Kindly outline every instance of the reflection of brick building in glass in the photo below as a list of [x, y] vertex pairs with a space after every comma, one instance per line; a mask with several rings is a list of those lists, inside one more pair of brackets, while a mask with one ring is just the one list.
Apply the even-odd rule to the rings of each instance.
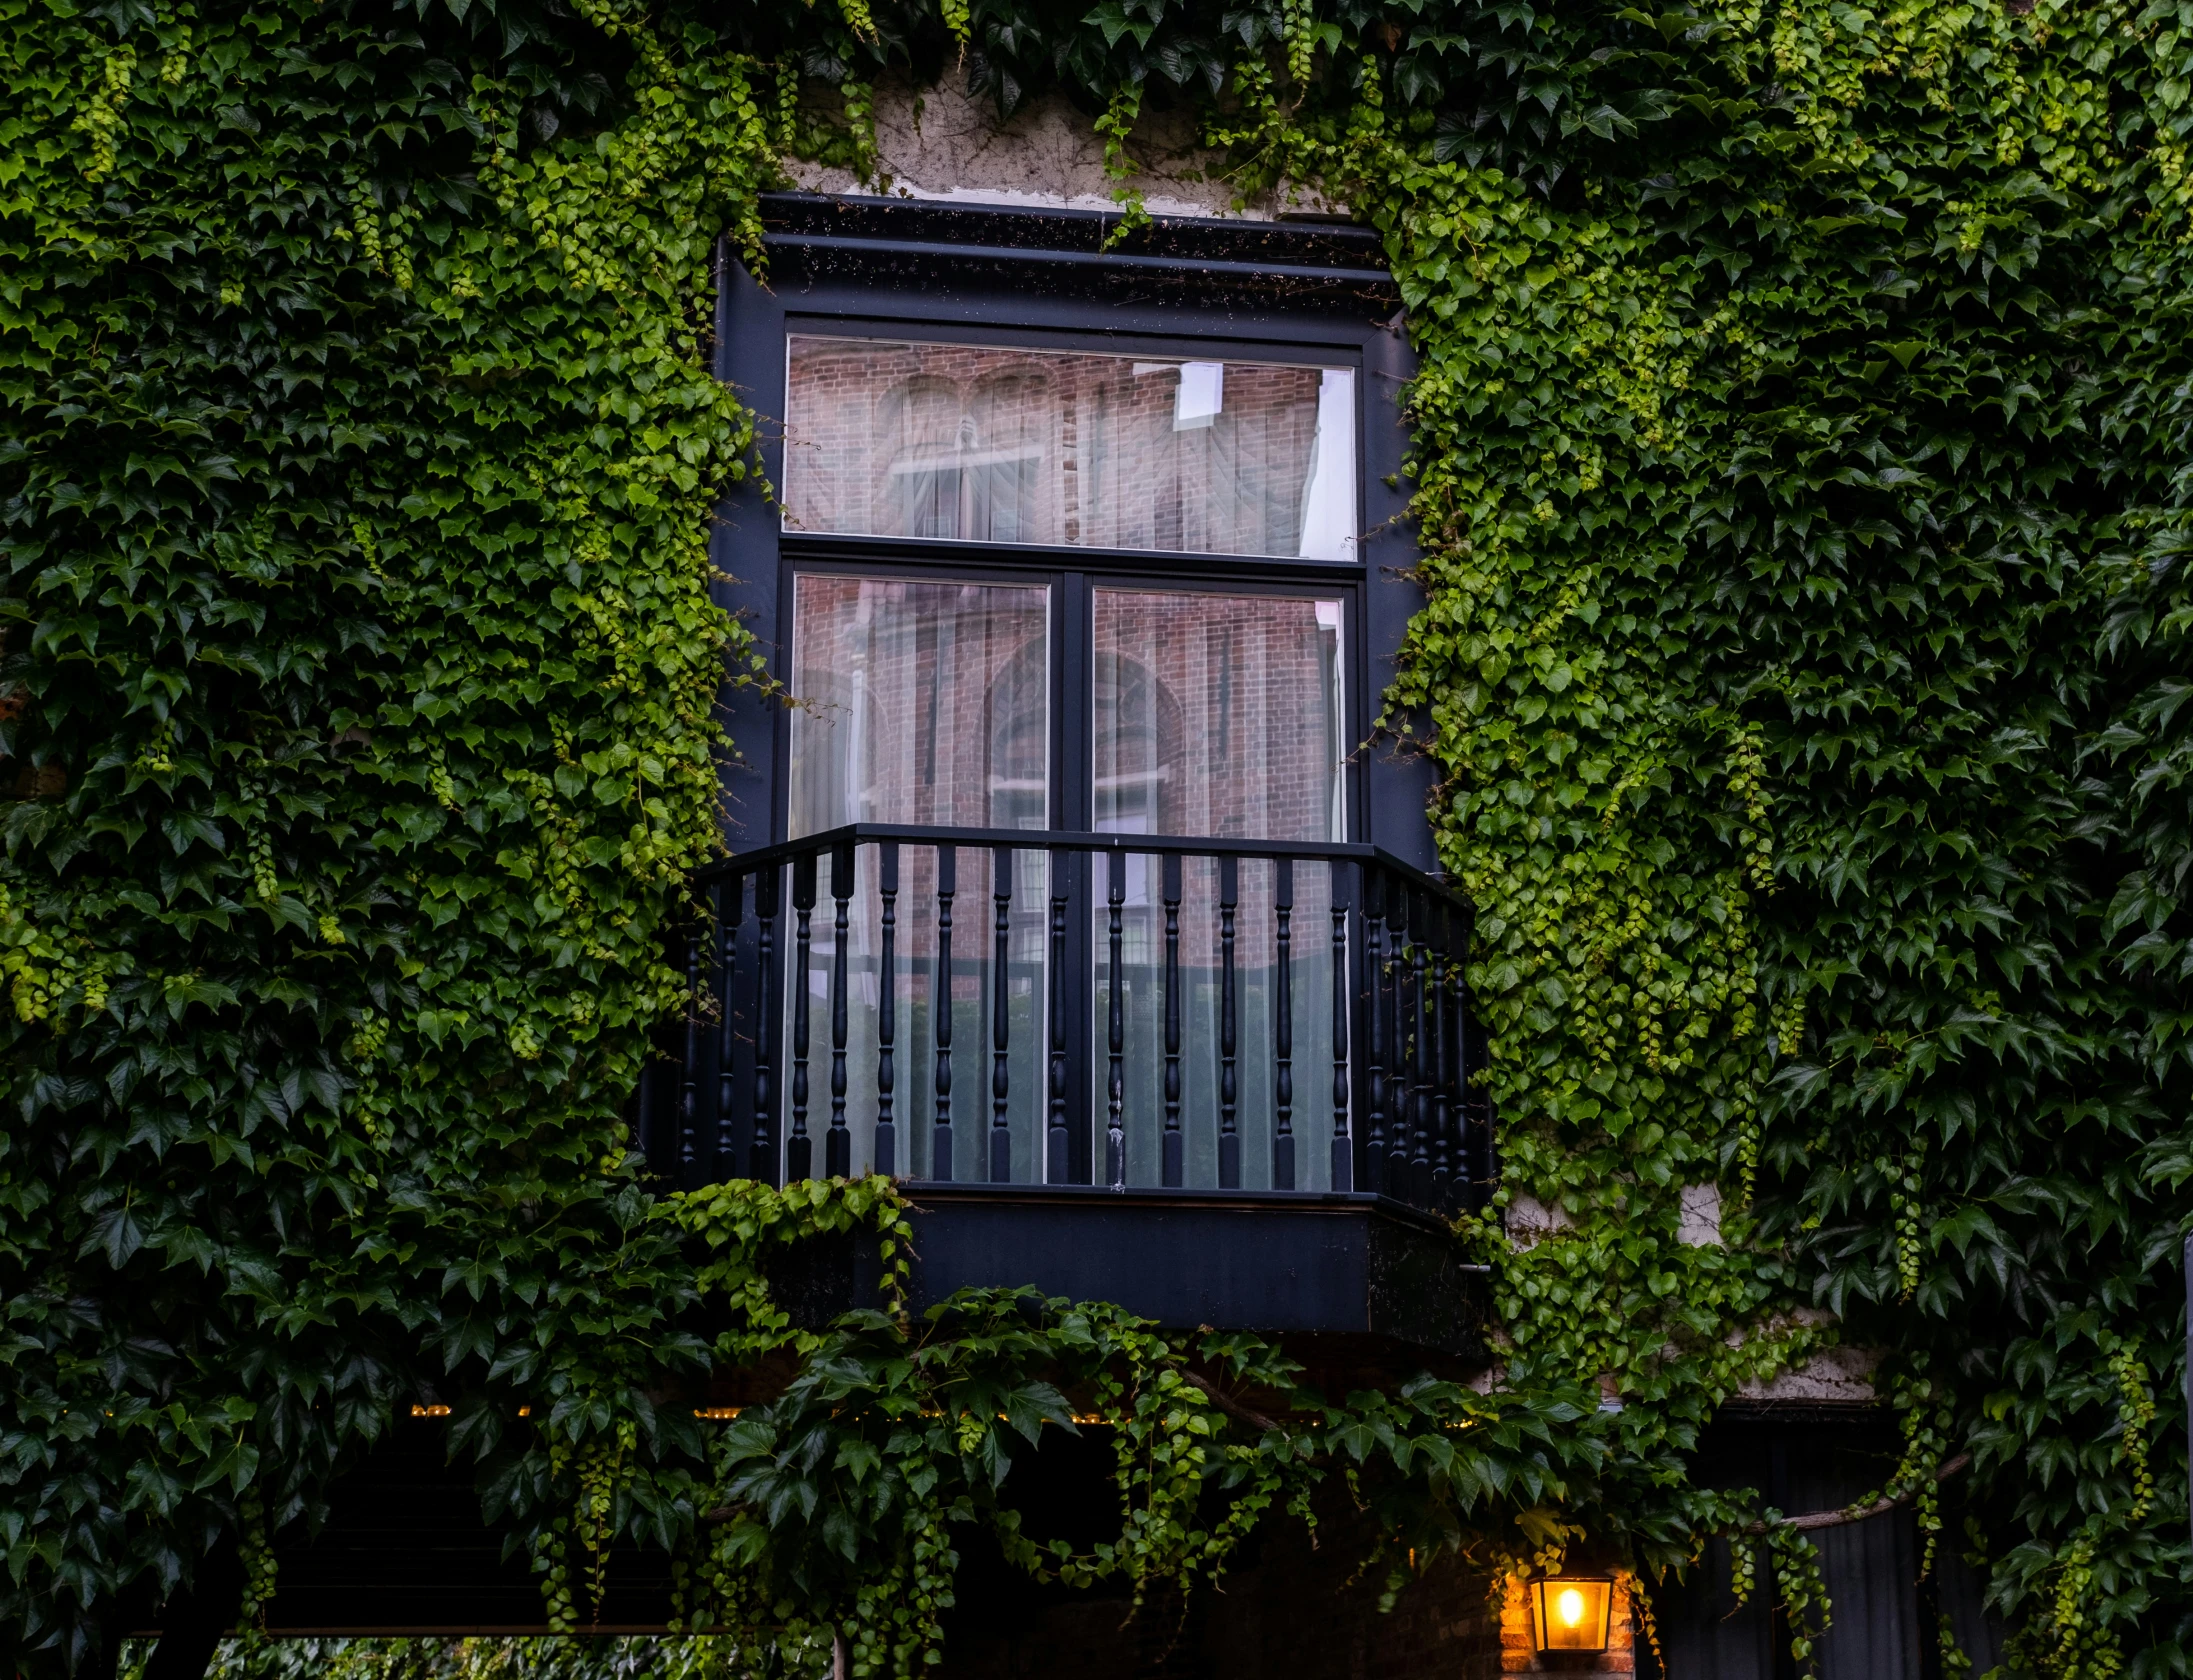
[[[797, 585], [791, 832], [795, 836], [858, 820], [1021, 828], [1045, 827], [1049, 808], [1049, 601], [1044, 588], [803, 575]], [[1101, 589], [1094, 594], [1093, 809], [1097, 827], [1114, 832], [1324, 841], [1341, 838], [1339, 601], [1198, 592]]]
[[1095, 596], [1094, 806], [1098, 828], [1115, 832], [1325, 841], [1345, 838], [1339, 792], [1340, 603], [1296, 598], [1101, 589]]
[[972, 827], [1044, 828], [1048, 820], [1049, 689], [1048, 590], [1041, 588], [804, 575], [797, 582], [796, 607], [791, 834], [796, 837], [858, 820]]
[[1322, 392], [1330, 375], [1319, 368], [1255, 363], [1185, 364], [1114, 356], [796, 336], [789, 350], [786, 513], [789, 529], [945, 539], [1278, 556], [1304, 554], [1305, 507], [1317, 461]]
[[[1049, 591], [1042, 588], [807, 574], [795, 586], [790, 834], [797, 837], [860, 821], [1041, 830], [1049, 815]], [[997, 905], [990, 852], [969, 847], [954, 860], [952, 961], [946, 987], [939, 986], [941, 868], [934, 848], [909, 847], [894, 904], [896, 1031], [904, 1050], [897, 1098], [907, 1145], [900, 1166], [945, 1177], [981, 1178], [993, 1112], [990, 1092]], [[1048, 881], [1044, 853], [1017, 853], [1008, 883], [1006, 992], [1012, 1027], [1009, 1117], [1018, 1162], [1040, 1163], [1036, 1004], [1044, 971]], [[856, 1116], [874, 1116], [881, 943], [880, 853], [871, 846], [858, 859], [848, 942]], [[931, 1127], [941, 1108], [953, 1114], [955, 1164], [947, 1170], [931, 1160]], [[938, 998], [948, 986], [951, 1086], [939, 1093]], [[856, 1127], [856, 1167], [872, 1162], [873, 1120]], [[835, 930], [827, 921], [815, 944], [818, 964], [835, 954]], [[828, 900], [831, 879], [825, 863], [819, 891]], [[808, 985], [820, 987], [826, 969], [815, 968]]]

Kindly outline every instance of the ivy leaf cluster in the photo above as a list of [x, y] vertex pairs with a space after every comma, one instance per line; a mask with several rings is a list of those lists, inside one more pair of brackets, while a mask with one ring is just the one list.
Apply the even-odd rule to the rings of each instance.
[[[75, 1668], [107, 1642], [125, 1589], [156, 1604], [222, 1535], [315, 1521], [327, 1481], [417, 1400], [456, 1403], [459, 1448], [491, 1452], [525, 1403], [566, 1438], [640, 1425], [639, 1447], [677, 1448], [678, 1419], [644, 1397], [706, 1350], [674, 1325], [692, 1273], [626, 1156], [621, 1116], [655, 1023], [684, 1002], [661, 948], [687, 870], [717, 848], [718, 691], [749, 672], [747, 638], [710, 600], [709, 516], [724, 484], [748, 470], [752, 421], [709, 374], [703, 343], [718, 232], [737, 238], [775, 167], [746, 64], [605, 13], [593, 33], [631, 53], [615, 132], [543, 143], [523, 113], [569, 93], [587, 37], [518, 7], [504, 20], [331, 4], [173, 11], [30, 2], [0, 13], [0, 239], [11, 278], [0, 312], [0, 750], [7, 780], [0, 944], [10, 1122], [0, 1146], [1, 1661]], [[527, 1510], [524, 1477], [497, 1490], [497, 1509]]]
[[[1815, 1304], [1930, 1384], [1927, 1434], [1977, 1453], [1975, 1557], [2039, 1673], [2177, 1672], [2184, 1549], [2180, 1433], [2147, 1395], [2182, 1393], [2185, 1059], [2185, 807], [2153, 796], [2182, 782], [2187, 16], [2172, 5], [2028, 8], [1732, 6], [1651, 24], [1690, 53], [1611, 52], [1593, 95], [1650, 118], [1619, 151], [1572, 144], [1565, 177], [1461, 153], [1398, 104], [1379, 41], [1360, 40], [1354, 105], [1303, 116], [1259, 69], [1212, 131], [1267, 179], [1320, 178], [1382, 226], [1425, 361], [1411, 396], [1426, 591], [1389, 722], [1421, 739], [1450, 777], [1436, 814], [1444, 855], [1481, 904], [1476, 990], [1491, 1011], [1510, 1191], [1552, 1210], [1547, 1240], [1506, 1258], [1513, 1380], [1600, 1367], [1611, 1396], [1654, 1410], [1637, 1446], [1670, 1446], [1747, 1376], [1728, 1348], [1801, 1355], [1790, 1307]], [[1717, 1190], [1723, 1250], [1683, 1255], [1676, 1195], [1690, 1182]], [[1651, 19], [1563, 15], [1575, 58]]]
[[[960, 1519], [1020, 1536], [1003, 1472], [1033, 1436], [1100, 1414], [1125, 1446], [1124, 1525], [1110, 1555], [1023, 1535], [1028, 1568], [1178, 1582], [1340, 1465], [1405, 1558], [1485, 1539], [1521, 1565], [1578, 1532], [1630, 1543], [1648, 1577], [1765, 1518], [1762, 1504], [1690, 1488], [1685, 1461], [1718, 1404], [1838, 1335], [1879, 1347], [1912, 1424], [1901, 1482], [1957, 1451], [1975, 1462], [1944, 1510], [2039, 1674], [2186, 1668], [2180, 1245], [2189, 1206], [2189, 374], [2193, 11], [2172, 1], [1635, 7], [1120, 0], [1077, 17], [1004, 0], [737, 8], [141, 4], [0, 0], [0, 753], [0, 970], [11, 1121], [0, 1143], [0, 1657], [44, 1672], [80, 1666], [107, 1640], [118, 1595], [186, 1582], [210, 1539], [302, 1525], [401, 1403], [442, 1395], [562, 1620], [580, 1616], [612, 1534], [685, 1550], [700, 1614], [775, 1628], [859, 1626], [875, 1673], [926, 1649]], [[1381, 230], [1422, 364], [1407, 396], [1424, 592], [1384, 724], [1436, 760], [1441, 855], [1480, 907], [1472, 986], [1493, 1045], [1507, 1212], [1536, 1214], [1527, 1246], [1478, 1221], [1503, 1323], [1496, 1393], [1305, 1396], [1269, 1348], [1183, 1347], [1087, 1306], [974, 1301], [916, 1327], [886, 1313], [805, 1338], [768, 1301], [761, 1254], [797, 1232], [898, 1229], [880, 1188], [660, 1199], [625, 1153], [622, 1115], [655, 1028], [693, 1006], [663, 950], [717, 834], [723, 683], [762, 680], [751, 639], [711, 601], [710, 512], [751, 461], [752, 419], [707, 371], [714, 263], [757, 242], [756, 200], [795, 149], [869, 161], [875, 84], [953, 74], [1009, 115], [1052, 92], [1080, 106], [1128, 168], [1139, 114], [1186, 105], [1242, 193], [1315, 182]], [[665, 1392], [771, 1345], [804, 1357], [792, 1390], [711, 1440]], [[1803, 1627], [1827, 1614], [1795, 1547], [1768, 1536]], [[734, 1341], [711, 1346], [680, 1318], [707, 1291], [734, 1303]], [[800, 96], [835, 87], [836, 127]]]
[[[1246, 1334], [1176, 1337], [1105, 1304], [1047, 1300], [1024, 1291], [966, 1291], [912, 1321], [883, 1311], [851, 1313], [810, 1347], [799, 1373], [775, 1400], [747, 1409], [715, 1440], [713, 1532], [684, 1568], [686, 1627], [726, 1631], [741, 1650], [769, 1649], [795, 1670], [826, 1673], [842, 1640], [853, 1675], [914, 1676], [935, 1660], [963, 1536], [979, 1530], [1033, 1578], [1081, 1588], [1112, 1580], [1131, 1587], [1135, 1611], [1218, 1578], [1238, 1546], [1265, 1518], [1283, 1513], [1315, 1526], [1340, 1492], [1357, 1566], [1380, 1574], [1390, 1598], [1467, 1538], [1522, 1554], [1552, 1508], [1589, 1500], [1607, 1449], [1582, 1392], [1489, 1396], [1425, 1376], [1392, 1393], [1326, 1397], [1272, 1344]], [[1084, 1435], [1109, 1444], [1119, 1511], [1117, 1527], [1096, 1536], [1059, 1532], [1053, 1519], [1015, 1503], [1013, 1473], [1049, 1440]]]

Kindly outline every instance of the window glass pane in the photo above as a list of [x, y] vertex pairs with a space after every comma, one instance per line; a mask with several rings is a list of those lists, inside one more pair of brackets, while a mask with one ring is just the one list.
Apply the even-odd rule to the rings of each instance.
[[1047, 826], [1049, 737], [1048, 596], [1047, 588], [803, 575], [795, 583], [789, 834], [794, 838], [856, 821], [1039, 829]]
[[1345, 840], [1340, 600], [1100, 589], [1094, 594], [1094, 809], [1099, 831], [1324, 842]]
[[[1048, 589], [803, 575], [795, 579], [790, 833], [794, 838], [857, 821], [1042, 830], [1047, 825], [1049, 758]], [[987, 848], [960, 848], [950, 886], [950, 961], [944, 966], [946, 889], [935, 847], [905, 844], [891, 910], [896, 1170], [903, 1175], [987, 1179], [996, 1112], [994, 1038], [1001, 998], [1008, 1029], [1006, 1122], [1016, 1182], [1042, 1179], [1042, 1000], [1046, 994], [1048, 857], [1044, 851], [1013, 852], [1000, 872]], [[860, 847], [847, 905], [847, 1116], [856, 1174], [873, 1167], [881, 1030], [883, 909], [880, 849]], [[819, 1168], [829, 1113], [831, 991], [837, 942], [834, 867], [821, 860], [808, 964], [800, 973], [795, 938], [784, 938], [788, 987], [810, 992], [809, 1127]], [[778, 1067], [786, 1069], [785, 1132], [791, 1130], [791, 995]], [[951, 1161], [934, 1158], [939, 1111], [951, 1114]], [[1001, 993], [997, 958], [1001, 919], [1006, 955]]]
[[[1345, 839], [1340, 600], [1102, 589], [1094, 594], [1093, 792], [1096, 828], [1108, 832], [1324, 842]], [[1165, 906], [1162, 865], [1152, 857], [1126, 858], [1119, 924], [1122, 1029], [1121, 1112], [1130, 1185], [1157, 1185], [1165, 1114], [1163, 1061], [1166, 927], [1176, 925], [1183, 1041], [1181, 1122], [1188, 1184], [1216, 1183], [1225, 928], [1219, 866], [1209, 858], [1183, 861], [1178, 904]], [[1329, 870], [1303, 862], [1292, 871], [1287, 972], [1294, 1074], [1289, 1118], [1300, 1189], [1325, 1188], [1329, 1169], [1332, 1046]], [[1232, 956], [1240, 1012], [1236, 1077], [1245, 1187], [1268, 1188], [1277, 1110], [1278, 894], [1274, 865], [1250, 860], [1239, 867]], [[1108, 1113], [1111, 907], [1106, 886], [1093, 906], [1096, 1159], [1102, 1160]]]
[[1353, 560], [1357, 536], [1354, 379], [1351, 369], [1120, 356], [793, 335], [789, 341], [785, 517], [786, 529], [951, 540]]

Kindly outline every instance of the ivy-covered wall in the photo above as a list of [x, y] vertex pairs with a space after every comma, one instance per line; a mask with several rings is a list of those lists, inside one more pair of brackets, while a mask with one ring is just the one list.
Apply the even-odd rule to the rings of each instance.
[[[1910, 1445], [1898, 1489], [1969, 1449], [1950, 1544], [1980, 1560], [2027, 1674], [2173, 1674], [2188, 1666], [2179, 1245], [2189, 1206], [2187, 338], [2193, 8], [2113, 0], [1690, 7], [1107, 1], [1085, 16], [1003, 0], [743, 6], [0, 1], [0, 661], [8, 1119], [0, 1135], [0, 1624], [10, 1662], [74, 1668], [105, 1647], [120, 1594], [156, 1600], [224, 1534], [256, 1559], [424, 1383], [451, 1400], [490, 1505], [534, 1549], [554, 1616], [577, 1619], [611, 1531], [680, 1549], [696, 1617], [809, 1638], [849, 1627], [864, 1671], [909, 1665], [932, 1640], [957, 1515], [1013, 1538], [1012, 1452], [1090, 1406], [1116, 1421], [1129, 1521], [1109, 1553], [1015, 1552], [1032, 1569], [1153, 1581], [1205, 1572], [1339, 1465], [1370, 1491], [1396, 1582], [1449, 1541], [1523, 1559], [1587, 1534], [1653, 1571], [1769, 1514], [1686, 1484], [1682, 1455], [1721, 1399], [1832, 1333], [1877, 1348]], [[751, 250], [755, 199], [794, 154], [865, 171], [872, 86], [953, 76], [1001, 110], [1057, 88], [1106, 136], [1130, 222], [1141, 114], [1186, 110], [1247, 193], [1312, 182], [1382, 230], [1420, 350], [1413, 488], [1429, 598], [1393, 705], [1447, 774], [1434, 824], [1483, 917], [1474, 984], [1496, 1034], [1507, 1184], [1566, 1221], [1522, 1252], [1485, 1226], [1508, 1342], [1494, 1395], [1302, 1396], [1276, 1421], [1226, 1397], [1228, 1377], [1285, 1390], [1272, 1349], [1173, 1345], [1099, 1310], [846, 1325], [782, 1402], [704, 1438], [675, 1379], [791, 1336], [757, 1288], [756, 1248], [819, 1223], [895, 1222], [884, 1188], [659, 1199], [628, 1157], [621, 1115], [650, 1026], [685, 1007], [660, 941], [714, 835], [719, 685], [754, 678], [751, 644], [709, 601], [708, 510], [749, 461], [750, 419], [706, 374], [713, 242]], [[1822, 1624], [1801, 1538], [1763, 1524], [1799, 1632]], [[1685, 1187], [1721, 1190], [1722, 1244], [1677, 1239]], [[739, 1330], [713, 1350], [681, 1327], [700, 1293], [728, 1293]]]

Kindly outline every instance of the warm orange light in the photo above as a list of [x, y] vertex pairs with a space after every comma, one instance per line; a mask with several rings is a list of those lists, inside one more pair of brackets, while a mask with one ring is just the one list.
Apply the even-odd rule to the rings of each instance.
[[1605, 1577], [1562, 1577], [1533, 1581], [1529, 1587], [1537, 1647], [1542, 1652], [1598, 1652], [1607, 1649], [1611, 1620], [1613, 1581]]

